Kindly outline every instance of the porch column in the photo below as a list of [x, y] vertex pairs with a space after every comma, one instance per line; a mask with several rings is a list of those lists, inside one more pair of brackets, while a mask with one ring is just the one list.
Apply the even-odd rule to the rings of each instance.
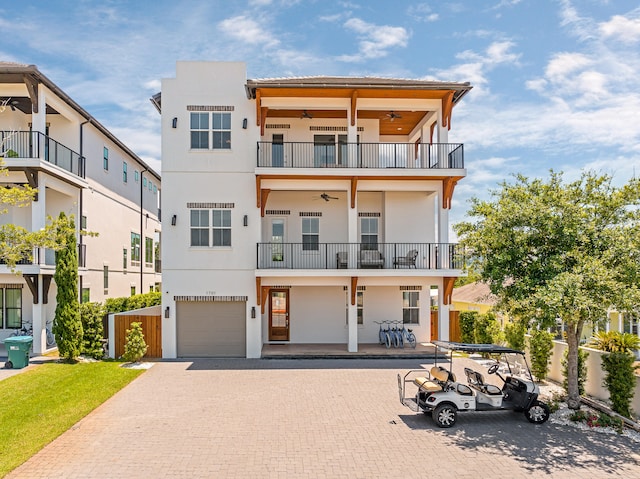
[[448, 304], [444, 305], [445, 297], [444, 283], [441, 279], [438, 285], [438, 332], [439, 338], [431, 338], [433, 339], [439, 339], [445, 341], [449, 341], [449, 315], [450, 305]]
[[[39, 231], [45, 227], [47, 214], [46, 211], [46, 200], [47, 180], [46, 175], [42, 174], [38, 175], [37, 201], [31, 202], [31, 231], [35, 232]], [[34, 251], [34, 264], [37, 260], [41, 264], [45, 264], [45, 248], [40, 248], [39, 251]]]
[[[352, 305], [349, 299], [348, 312], [348, 352], [358, 352], [358, 339], [357, 316], [357, 303]], [[349, 293], [349, 298], [351, 295]]]
[[[45, 318], [47, 305], [44, 305], [42, 299], [43, 292], [42, 283], [42, 275], [38, 274], [36, 279], [37, 283], [38, 299], [38, 304], [32, 304], [32, 317], [33, 343], [33, 352], [36, 354], [42, 354], [46, 349], [46, 337], [43, 330], [43, 326], [47, 323]], [[23, 295], [26, 294], [32, 295], [27, 290], [23, 290]]]
[[[32, 131], [37, 132], [44, 134], [46, 133], [46, 100], [45, 89], [41, 86], [39, 86], [37, 91], [38, 103], [38, 112], [36, 113], [32, 112], [31, 118], [32, 122]], [[43, 156], [44, 154], [44, 143], [40, 147], [40, 155]]]

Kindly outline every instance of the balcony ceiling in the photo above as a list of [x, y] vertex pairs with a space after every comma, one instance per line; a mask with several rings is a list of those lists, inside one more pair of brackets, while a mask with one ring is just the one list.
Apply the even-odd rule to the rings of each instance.
[[[32, 114], [32, 103], [30, 97], [15, 97], [0, 97], [0, 105], [4, 104], [4, 102], [8, 100], [6, 107], [8, 108], [11, 107], [16, 109], [20, 111], [25, 114], [30, 115]], [[46, 105], [46, 114], [58, 114], [60, 113], [49, 105]]]
[[[409, 111], [393, 110], [393, 116], [390, 110], [357, 110], [357, 119], [371, 119], [379, 121], [379, 127], [380, 135], [406, 135], [410, 133], [424, 117], [429, 111]], [[298, 119], [304, 118], [305, 111], [314, 119], [337, 119], [345, 121], [347, 117], [347, 110], [315, 110], [309, 109], [305, 110], [301, 109], [269, 109], [267, 113], [267, 118]]]

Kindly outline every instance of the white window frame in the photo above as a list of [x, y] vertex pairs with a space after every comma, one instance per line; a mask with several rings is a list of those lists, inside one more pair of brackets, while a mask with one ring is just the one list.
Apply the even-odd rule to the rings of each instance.
[[[302, 245], [302, 252], [319, 252], [319, 235], [320, 217], [303, 217], [301, 223]], [[314, 238], [315, 236], [316, 242], [305, 243], [305, 238]]]
[[420, 324], [420, 291], [416, 290], [412, 290], [408, 291], [402, 291], [402, 312], [403, 324], [418, 325]]

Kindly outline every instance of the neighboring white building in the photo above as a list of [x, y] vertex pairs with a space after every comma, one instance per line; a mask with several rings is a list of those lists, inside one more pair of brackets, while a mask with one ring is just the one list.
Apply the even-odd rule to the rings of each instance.
[[[449, 210], [454, 187], [465, 175], [463, 145], [447, 143], [453, 108], [471, 88], [470, 84], [376, 78], [318, 77], [247, 80], [244, 63], [178, 62], [176, 78], [162, 80], [162, 91], [152, 99], [162, 114], [163, 232], [163, 353], [165, 357], [229, 356], [260, 357], [264, 343], [342, 343], [347, 351], [357, 351], [359, 344], [378, 342], [379, 321], [394, 320], [409, 323], [420, 341], [429, 341], [435, 330], [441, 339], [448, 338], [449, 304], [454, 281], [461, 273], [463, 257], [457, 245], [449, 243]], [[439, 288], [438, 324], [431, 325], [430, 294], [432, 287]]]
[[[0, 185], [30, 184], [38, 189], [37, 200], [26, 208], [10, 208], [7, 214], [0, 215], [0, 224], [12, 223], [36, 231], [45, 225], [48, 216], [57, 217], [61, 211], [75, 216], [77, 227], [98, 233], [97, 237], [79, 236], [79, 293], [82, 301], [102, 301], [108, 297], [128, 296], [158, 288], [161, 282], [159, 263], [160, 220], [159, 213], [160, 176], [33, 65], [0, 62], [0, 127], [1, 155], [10, 175], [0, 179]], [[18, 265], [18, 276], [0, 264], [0, 340], [5, 338], [22, 324], [33, 325], [35, 354], [46, 350], [46, 328], [50, 328], [55, 314], [56, 288], [53, 278], [55, 267], [55, 255], [53, 251], [41, 249], [34, 252], [33, 261]]]

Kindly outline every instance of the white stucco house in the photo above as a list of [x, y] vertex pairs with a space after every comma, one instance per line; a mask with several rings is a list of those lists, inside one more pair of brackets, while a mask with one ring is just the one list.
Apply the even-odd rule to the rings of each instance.
[[[413, 328], [419, 341], [448, 337], [449, 307], [454, 280], [460, 275], [464, 258], [457, 245], [449, 242], [449, 211], [455, 184], [466, 176], [463, 145], [447, 142], [454, 108], [471, 88], [470, 84], [381, 78], [313, 77], [247, 80], [245, 64], [224, 62], [178, 62], [176, 77], [162, 80], [162, 91], [151, 99], [161, 113], [162, 128], [163, 228], [163, 355], [168, 358], [219, 356], [260, 357], [264, 344], [343, 344], [346, 351], [357, 351], [361, 343], [378, 343], [378, 321], [401, 321]], [[430, 289], [439, 289], [438, 324], [431, 324]]]
[[[99, 122], [72, 99], [33, 65], [0, 62], [0, 155], [9, 172], [8, 176], [0, 178], [0, 185], [7, 187], [24, 184], [37, 188], [37, 198], [30, 206], [22, 208], [13, 207], [0, 216], [0, 224], [16, 224], [34, 232], [45, 225], [49, 216], [57, 217], [61, 211], [75, 216], [76, 226], [98, 234], [97, 238], [79, 235], [79, 293], [81, 301], [102, 301], [108, 297], [127, 296], [160, 288], [161, 279], [159, 258], [160, 222], [159, 208], [160, 176]], [[55, 253], [51, 250], [40, 249], [19, 264], [17, 274], [0, 264], [0, 341], [22, 326], [32, 326], [34, 334], [33, 352], [40, 353], [47, 350], [46, 329], [51, 327], [56, 308]]]

